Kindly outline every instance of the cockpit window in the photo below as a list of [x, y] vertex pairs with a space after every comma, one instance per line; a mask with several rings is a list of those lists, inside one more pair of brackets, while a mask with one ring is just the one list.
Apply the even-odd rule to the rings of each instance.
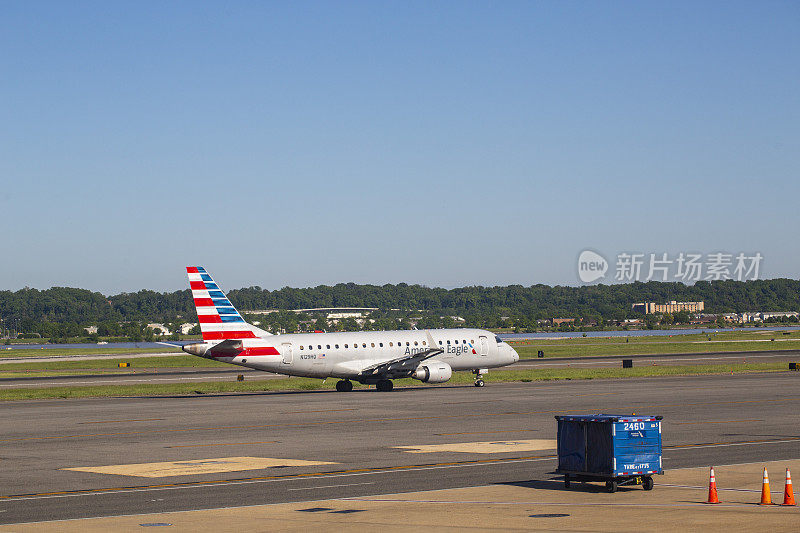
[[498, 336], [496, 336], [496, 342], [499, 344], [503, 342], [505, 342]]

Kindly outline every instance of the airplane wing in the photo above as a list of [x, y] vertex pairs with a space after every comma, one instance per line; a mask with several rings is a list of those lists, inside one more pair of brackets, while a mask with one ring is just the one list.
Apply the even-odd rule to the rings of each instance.
[[177, 342], [171, 342], [157, 341], [156, 344], [159, 344], [172, 347], [181, 348], [185, 345], [184, 344]]
[[361, 370], [360, 375], [365, 377], [370, 376], [394, 376], [401, 377], [409, 375], [414, 371], [421, 362], [443, 352], [441, 348], [436, 347], [436, 344], [429, 332], [426, 332], [429, 348], [423, 351], [369, 366]]

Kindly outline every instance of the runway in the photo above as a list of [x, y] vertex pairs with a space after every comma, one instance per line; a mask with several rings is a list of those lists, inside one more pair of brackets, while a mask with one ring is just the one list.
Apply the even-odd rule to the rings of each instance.
[[388, 394], [364, 389], [345, 394], [327, 391], [238, 394], [214, 396], [26, 401], [0, 403], [0, 523], [183, 510], [384, 494], [421, 490], [549, 479], [555, 463], [549, 442], [555, 439], [555, 414], [607, 412], [664, 415], [665, 469], [716, 464], [800, 458], [800, 374], [793, 372], [565, 382], [491, 384], [483, 389], [466, 386], [402, 388]]
[[[25, 387], [86, 386], [122, 384], [165, 383], [223, 381], [232, 381], [242, 374], [246, 380], [283, 378], [284, 376], [231, 365], [229, 368], [137, 368], [134, 360], [130, 371], [110, 372], [54, 377], [38, 376], [34, 372], [24, 377], [0, 378], [0, 390], [4, 389]], [[491, 372], [522, 369], [581, 368], [609, 368], [621, 366], [622, 359], [632, 359], [637, 366], [665, 365], [698, 365], [732, 363], [800, 362], [800, 350], [777, 350], [775, 351], [695, 353], [618, 356], [600, 356], [523, 359], [513, 365], [504, 368], [492, 369]]]

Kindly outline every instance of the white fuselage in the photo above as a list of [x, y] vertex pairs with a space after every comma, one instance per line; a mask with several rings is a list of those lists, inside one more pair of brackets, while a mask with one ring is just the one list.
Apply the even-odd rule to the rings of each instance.
[[[412, 330], [295, 334], [289, 334], [242, 340], [242, 349], [238, 354], [230, 356], [211, 355], [214, 359], [260, 370], [288, 375], [323, 378], [332, 377], [357, 380], [362, 370], [373, 365], [397, 359], [430, 349], [428, 333], [441, 351], [423, 363], [441, 362], [450, 366], [453, 371], [464, 370], [474, 371], [510, 365], [519, 360], [516, 351], [504, 342], [498, 340], [492, 332], [476, 329], [441, 329], [437, 330]], [[208, 352], [213, 355], [213, 346]]]

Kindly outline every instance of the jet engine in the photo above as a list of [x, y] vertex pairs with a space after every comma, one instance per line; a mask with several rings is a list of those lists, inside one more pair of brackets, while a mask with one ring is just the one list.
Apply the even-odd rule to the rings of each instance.
[[414, 379], [417, 379], [426, 383], [443, 383], [448, 381], [452, 375], [452, 369], [447, 363], [437, 362], [427, 363], [427, 364], [418, 366], [414, 373], [410, 376]]

